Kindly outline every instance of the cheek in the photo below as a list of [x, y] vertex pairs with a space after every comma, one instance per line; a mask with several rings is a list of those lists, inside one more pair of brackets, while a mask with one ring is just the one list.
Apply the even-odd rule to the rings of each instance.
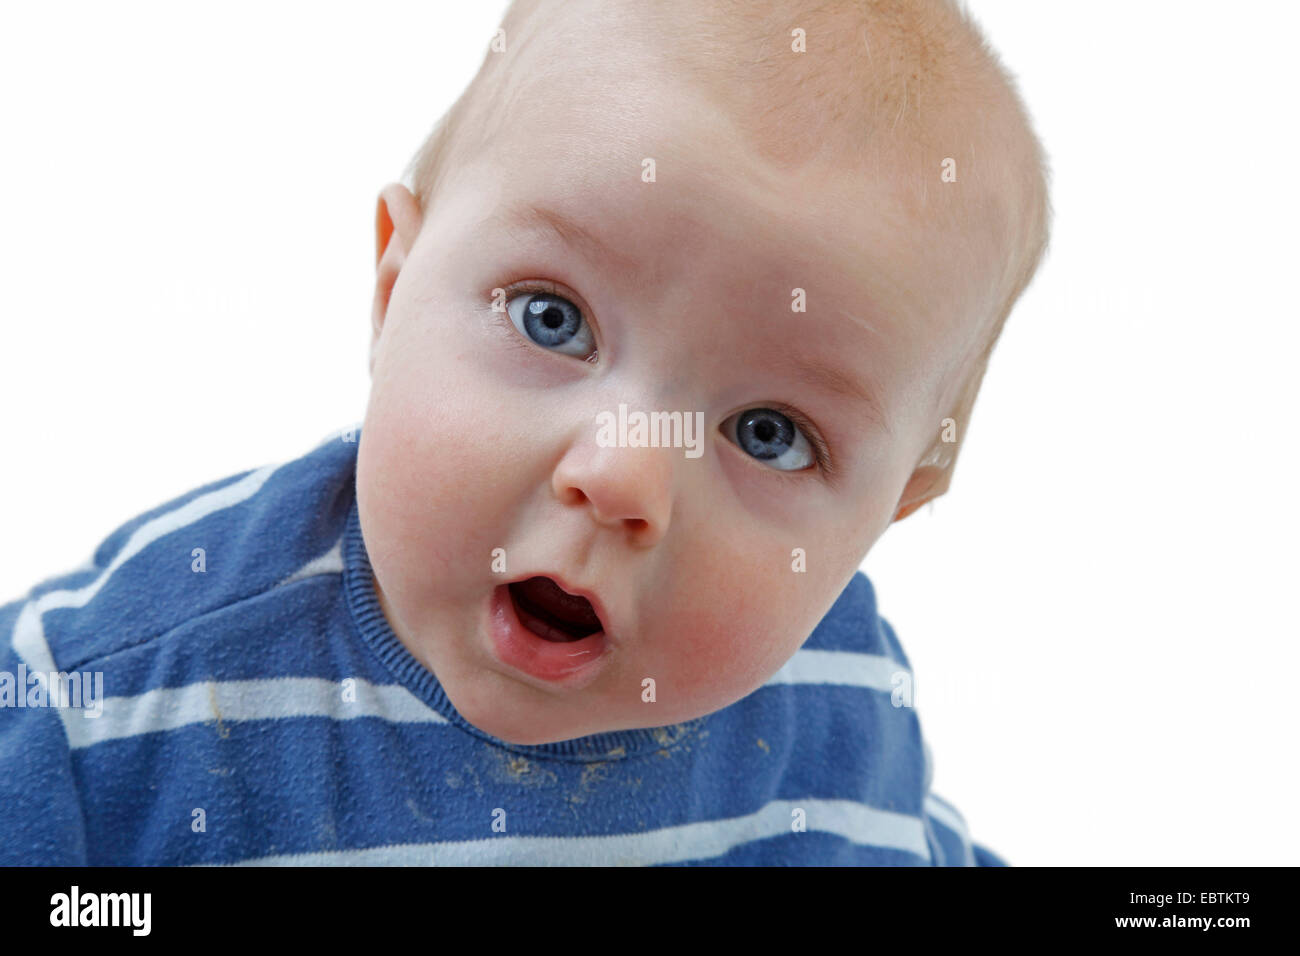
[[[779, 548], [769, 535], [733, 539], [736, 547], [712, 552], [679, 568], [672, 615], [659, 623], [660, 659], [679, 691], [698, 706], [722, 707], [739, 699], [762, 685], [797, 651], [820, 618], [815, 606], [823, 597], [810, 593], [813, 582], [789, 569], [788, 549]], [[771, 561], [756, 560], [755, 555], [772, 555]]]
[[[469, 483], [490, 444], [483, 441], [483, 423], [474, 419], [476, 408], [464, 391], [431, 387], [424, 375], [391, 375], [372, 392], [362, 433], [362, 444], [359, 454], [366, 461], [364, 473], [374, 489], [382, 489], [382, 502], [375, 501], [391, 512], [409, 506], [411, 518], [430, 514], [430, 509], [455, 497], [455, 488], [462, 483]], [[438, 370], [429, 368], [428, 373], [436, 382]]]
[[[509, 472], [503, 465], [497, 418], [501, 411], [482, 385], [466, 374], [454, 354], [440, 355], [420, 342], [407, 349], [398, 338], [377, 367], [358, 452], [357, 493], [367, 544], [384, 587], [409, 594], [476, 574], [479, 581], [487, 580], [492, 547], [500, 546], [496, 513], [506, 492], [496, 484]], [[482, 556], [481, 566], [471, 559]]]
[[791, 625], [787, 609], [756, 594], [742, 594], [721, 602], [711, 610], [683, 623], [684, 629], [673, 647], [674, 683], [692, 703], [692, 711], [715, 710], [743, 698], [766, 682], [795, 652], [806, 636]]

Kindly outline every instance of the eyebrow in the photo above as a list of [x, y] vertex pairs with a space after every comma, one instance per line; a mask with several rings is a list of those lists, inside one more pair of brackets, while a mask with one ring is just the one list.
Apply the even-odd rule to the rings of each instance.
[[[589, 260], [608, 262], [625, 271], [635, 273], [641, 269], [638, 262], [613, 250], [591, 231], [574, 218], [551, 206], [534, 202], [513, 205], [489, 217], [484, 222], [522, 229], [553, 232], [563, 243], [582, 252]], [[803, 383], [852, 401], [865, 408], [869, 416], [892, 436], [895, 432], [878, 396], [878, 391], [864, 387], [859, 381], [838, 369], [798, 355], [762, 361], [762, 369], [770, 374], [791, 373]]]
[[510, 207], [489, 217], [485, 224], [495, 224], [528, 230], [553, 232], [563, 243], [581, 252], [589, 259], [598, 262], [602, 261], [624, 271], [634, 273], [640, 271], [641, 263], [613, 250], [589, 229], [572, 217], [552, 207], [536, 203], [524, 203]]
[[792, 355], [764, 361], [762, 367], [771, 374], [789, 373], [804, 383], [855, 402], [866, 409], [869, 416], [892, 436], [895, 432], [876, 392], [864, 386], [856, 379], [835, 368], [801, 356]]

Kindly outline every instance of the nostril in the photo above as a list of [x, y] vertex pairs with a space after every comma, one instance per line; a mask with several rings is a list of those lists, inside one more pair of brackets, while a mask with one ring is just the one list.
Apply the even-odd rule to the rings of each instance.
[[569, 505], [581, 505], [589, 501], [588, 497], [579, 489], [575, 487], [567, 487], [561, 492], [560, 497], [564, 504]]

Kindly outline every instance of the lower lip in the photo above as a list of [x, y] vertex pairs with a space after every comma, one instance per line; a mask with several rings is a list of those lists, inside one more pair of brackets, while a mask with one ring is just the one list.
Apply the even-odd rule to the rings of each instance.
[[493, 590], [489, 606], [489, 631], [497, 656], [503, 663], [535, 678], [573, 688], [584, 686], [594, 680], [607, 657], [607, 640], [603, 631], [572, 642], [553, 642], [536, 635], [521, 623], [506, 585], [500, 585]]

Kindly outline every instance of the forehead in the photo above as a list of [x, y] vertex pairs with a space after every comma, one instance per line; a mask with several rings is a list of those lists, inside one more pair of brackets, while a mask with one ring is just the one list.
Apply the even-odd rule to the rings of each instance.
[[[854, 383], [870, 382], [872, 395], [883, 398], [932, 387], [962, 347], [961, 288], [954, 280], [975, 268], [944, 232], [942, 217], [919, 217], [900, 189], [898, 165], [864, 163], [853, 168], [817, 160], [781, 169], [762, 159], [715, 103], [667, 77], [637, 69], [599, 70], [599, 81], [586, 69], [551, 68], [541, 77], [517, 65], [523, 78], [502, 105], [491, 147], [476, 159], [480, 221], [544, 236], [587, 254], [641, 292], [673, 283], [684, 298], [675, 304], [700, 312], [704, 293], [752, 339], [767, 338], [749, 317], [783, 318], [790, 328], [776, 328], [776, 336], [796, 330], [811, 364], [828, 370], [821, 380], [851, 393]], [[796, 289], [802, 290], [807, 312], [791, 311]]]
[[[642, 271], [640, 261], [630, 258], [613, 243], [571, 214], [544, 201], [530, 200], [514, 202], [484, 221], [484, 225], [540, 235], [540, 239], [557, 241], [595, 266], [604, 266], [629, 278]], [[770, 353], [763, 364], [769, 372], [789, 371], [802, 381], [858, 403], [883, 427], [892, 430], [879, 387], [866, 387], [859, 378], [818, 357], [818, 349], [802, 351], [781, 352], [779, 359], [780, 368], [775, 368]], [[837, 309], [837, 314], [843, 318], [837, 324], [856, 323], [868, 332], [876, 332], [863, 315], [850, 313], [849, 309]], [[806, 297], [806, 289], [791, 289], [791, 315], [795, 314], [794, 301]], [[745, 327], [753, 338], [754, 323], [750, 322]], [[804, 323], [809, 331], [815, 331], [815, 323]], [[774, 297], [772, 302], [784, 305], [784, 300]]]

